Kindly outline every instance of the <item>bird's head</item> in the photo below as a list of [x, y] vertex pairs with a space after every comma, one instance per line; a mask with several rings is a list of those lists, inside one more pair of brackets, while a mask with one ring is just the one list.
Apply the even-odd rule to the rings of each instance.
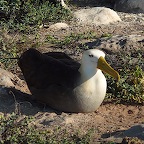
[[120, 77], [117, 71], [116, 71], [106, 62], [105, 57], [105, 53], [103, 51], [96, 49], [92, 49], [85, 51], [83, 54], [82, 59], [82, 63], [88, 67], [99, 69], [107, 73], [113, 77], [118, 80], [120, 80]]

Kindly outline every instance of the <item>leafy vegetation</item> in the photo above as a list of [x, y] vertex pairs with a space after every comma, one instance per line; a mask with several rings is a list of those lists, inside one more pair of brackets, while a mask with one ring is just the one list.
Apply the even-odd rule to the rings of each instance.
[[96, 33], [95, 33], [91, 31], [87, 32], [81, 33], [76, 34], [74, 33], [71, 33], [70, 35], [63, 37], [65, 38], [59, 39], [53, 36], [49, 35], [47, 35], [47, 37], [46, 42], [47, 42], [58, 45], [58, 47], [62, 47], [70, 45], [73, 46], [71, 45], [75, 45], [75, 43], [77, 43], [81, 40], [87, 39], [88, 40], [92, 39], [96, 39], [97, 37]]
[[4, 68], [9, 69], [13, 69], [17, 61], [16, 59], [11, 60], [13, 59], [9, 59], [11, 58], [15, 58], [19, 55], [17, 55], [19, 50], [17, 48], [16, 41], [15, 43], [15, 38], [9, 38], [5, 37], [5, 33], [1, 30], [0, 31], [1, 35], [0, 33], [0, 64], [1, 62], [4, 66]]
[[[38, 37], [36, 30], [45, 23], [50, 24], [48, 23], [62, 21], [67, 21], [71, 19], [72, 17], [71, 12], [63, 8], [59, 3], [55, 5], [46, 0], [35, 0], [37, 1], [31, 0], [32, 1], [27, 0], [23, 1], [19, 0], [11, 0], [13, 1], [7, 0], [4, 0], [0, 1], [0, 39], [0, 62], [4, 65], [6, 69], [11, 70], [13, 69], [17, 62], [17, 58], [26, 45], [27, 48], [28, 44], [26, 43], [29, 43], [31, 48], [33, 41], [29, 41], [28, 36], [25, 36], [25, 34], [31, 34], [35, 32]], [[23, 37], [22, 35], [18, 40], [16, 38], [18, 33], [19, 36], [19, 32], [23, 33]], [[14, 36], [10, 37], [7, 34], [11, 32], [18, 32], [15, 34], [13, 33]], [[40, 44], [37, 41], [34, 45], [36, 46]], [[36, 35], [35, 37], [35, 41], [37, 39]]]
[[1, 133], [0, 139], [0, 143], [3, 144], [9, 143], [20, 144], [25, 144], [23, 143], [32, 144], [58, 144], [56, 143], [63, 144], [76, 144], [74, 143], [81, 144], [89, 144], [91, 140], [91, 131], [88, 131], [85, 135], [81, 136], [80, 137], [79, 133], [71, 134], [67, 131], [65, 130], [61, 130], [61, 128], [59, 127], [55, 128], [52, 132], [52, 130], [48, 130], [36, 129], [32, 122], [34, 119], [31, 117], [27, 117], [27, 116], [23, 118], [13, 113], [7, 117], [0, 115], [0, 135]]
[[103, 33], [101, 37], [105, 37], [110, 38], [112, 37], [112, 34], [106, 33], [104, 33], [104, 35]]
[[12, 0], [14, 1], [6, 0], [1, 0], [0, 3], [0, 9], [1, 7], [0, 14], [0, 24], [3, 28], [8, 29], [12, 31], [16, 31], [25, 32], [30, 33], [28, 32], [34, 31], [34, 28], [37, 28], [44, 23], [55, 22], [66, 20], [70, 20], [71, 18], [71, 16], [70, 11], [67, 10], [63, 8], [62, 7], [60, 4], [55, 5], [46, 0], [35, 0], [37, 1], [31, 0]]
[[133, 57], [129, 56], [126, 56], [122, 55], [122, 51], [119, 55], [119, 62], [120, 62], [122, 67], [119, 69], [120, 77], [121, 75], [121, 80], [118, 82], [117, 83], [111, 79], [111, 80], [108, 81], [108, 92], [107, 98], [114, 99], [119, 103], [121, 102], [133, 104], [139, 103], [140, 104], [144, 104], [144, 71], [142, 70], [143, 60], [142, 55], [143, 55], [141, 50], [136, 52], [137, 61], [135, 62], [132, 61]]

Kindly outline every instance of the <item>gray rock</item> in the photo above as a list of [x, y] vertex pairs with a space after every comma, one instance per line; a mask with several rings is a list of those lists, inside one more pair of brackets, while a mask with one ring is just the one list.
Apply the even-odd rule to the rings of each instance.
[[1, 68], [0, 69], [0, 85], [6, 87], [14, 87], [14, 83], [11, 81], [13, 80], [15, 76], [11, 73]]
[[144, 0], [117, 0], [114, 7], [115, 10], [124, 12], [139, 13], [144, 13]]
[[25, 92], [29, 92], [28, 88], [25, 82], [17, 77], [17, 76], [8, 71], [1, 68], [0, 69], [0, 87], [1, 85], [0, 90], [0, 94], [7, 92], [5, 90], [5, 88], [14, 88], [21, 91]]
[[108, 24], [113, 23], [119, 21], [121, 21], [120, 17], [118, 16], [116, 12], [108, 8], [102, 7], [92, 7], [94, 8], [81, 9], [75, 12], [74, 13], [75, 16], [79, 23], [85, 25], [97, 25]]
[[101, 38], [95, 41], [86, 43], [85, 45], [86, 45], [90, 48], [99, 48], [105, 50], [109, 53], [113, 53], [121, 51], [124, 51], [129, 52], [131, 50], [137, 50], [141, 49], [144, 50], [143, 45], [144, 47], [144, 36], [140, 35], [132, 35], [124, 36], [120, 35], [117, 35], [113, 36], [109, 36]]

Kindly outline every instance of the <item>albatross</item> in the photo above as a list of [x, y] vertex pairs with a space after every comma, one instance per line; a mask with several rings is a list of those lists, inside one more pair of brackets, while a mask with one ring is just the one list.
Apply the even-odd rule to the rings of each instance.
[[84, 113], [96, 111], [101, 104], [105, 97], [106, 93], [107, 84], [106, 79], [102, 71], [106, 72], [117, 80], [121, 79], [118, 72], [113, 69], [105, 60], [105, 53], [98, 49], [91, 49], [84, 52], [81, 60], [81, 64], [74, 60], [64, 53], [60, 52], [55, 52], [41, 53], [35, 49], [29, 49], [22, 54], [18, 62], [18, 64], [21, 69], [28, 86], [32, 94], [33, 98], [40, 102], [44, 103], [57, 110], [67, 112], [84, 112]]

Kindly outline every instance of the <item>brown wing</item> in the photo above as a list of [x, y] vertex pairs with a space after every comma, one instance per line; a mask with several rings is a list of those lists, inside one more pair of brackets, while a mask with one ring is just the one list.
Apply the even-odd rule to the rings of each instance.
[[81, 65], [77, 62], [76, 62], [65, 54], [64, 53], [60, 53], [54, 52], [43, 54], [38, 51], [34, 49], [30, 49], [25, 52], [22, 55], [19, 60], [18, 64], [22, 71], [26, 81], [29, 87], [34, 87], [39, 89], [43, 89], [51, 85], [57, 85], [65, 87], [66, 86], [71, 88], [75, 86], [75, 82], [79, 76], [79, 74], [78, 70], [80, 66]]

